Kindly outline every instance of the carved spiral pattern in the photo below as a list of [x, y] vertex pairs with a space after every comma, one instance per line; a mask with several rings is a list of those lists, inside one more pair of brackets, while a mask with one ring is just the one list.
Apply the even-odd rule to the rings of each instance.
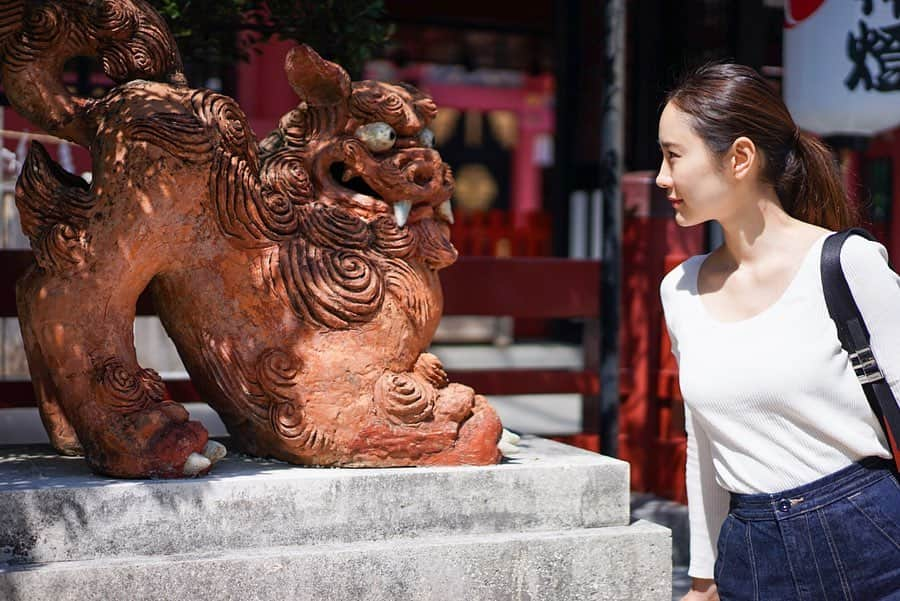
[[109, 37], [123, 39], [131, 36], [137, 27], [138, 21], [136, 13], [132, 10], [124, 2], [102, 2], [97, 5], [96, 22], [96, 28]]
[[248, 368], [241, 355], [230, 342], [215, 339], [207, 332], [202, 332], [201, 355], [208, 371], [218, 388], [230, 399], [241, 404], [247, 410], [246, 415], [263, 423], [268, 422], [271, 403], [256, 380], [255, 369]]
[[259, 181], [252, 167], [246, 160], [219, 149], [214, 152], [209, 182], [210, 193], [219, 227], [224, 235], [240, 245], [252, 247], [264, 247], [293, 233], [297, 229], [291, 222], [271, 213], [261, 193]]
[[16, 29], [22, 28], [17, 35], [10, 35], [6, 42], [6, 54], [4, 61], [10, 72], [18, 72], [22, 70], [30, 63], [37, 59], [39, 55], [51, 47], [61, 34], [61, 26], [62, 20], [57, 5], [45, 5], [26, 12], [24, 25], [20, 22]]
[[123, 40], [114, 40], [104, 46], [101, 52], [101, 63], [106, 74], [118, 83], [140, 78], [155, 80], [176, 69], [180, 69], [180, 60], [170, 38], [162, 28], [152, 23], [142, 22], [140, 28], [130, 37]]
[[404, 101], [395, 93], [386, 91], [381, 83], [366, 81], [354, 84], [351, 99], [351, 114], [364, 122], [381, 121], [391, 123], [403, 120], [406, 108]]
[[390, 257], [407, 258], [411, 256], [415, 248], [415, 239], [410, 228], [400, 228], [392, 217], [386, 216], [380, 216], [371, 222], [370, 226], [373, 234], [375, 248]]
[[308, 147], [311, 141], [318, 139], [326, 139], [336, 135], [340, 127], [344, 127], [347, 118], [345, 105], [333, 105], [309, 107], [304, 110], [296, 109], [285, 115], [279, 126], [284, 140], [288, 147], [299, 148]]
[[310, 202], [313, 197], [313, 187], [308, 173], [305, 167], [302, 154], [294, 150], [288, 149], [273, 154], [265, 159], [262, 173], [263, 185], [285, 198], [292, 204], [300, 204]]
[[75, 229], [70, 224], [57, 223], [37, 237], [35, 247], [35, 260], [41, 268], [47, 271], [57, 273], [63, 273], [84, 265], [90, 253], [89, 235], [84, 231]]
[[198, 90], [192, 95], [191, 102], [195, 112], [205, 124], [216, 128], [221, 135], [226, 149], [231, 153], [246, 159], [256, 166], [258, 162], [256, 140], [243, 112], [234, 100], [226, 96], [207, 90]]
[[332, 447], [332, 440], [325, 434], [321, 432], [312, 424], [307, 422], [302, 408], [290, 403], [273, 403], [270, 408], [270, 422], [275, 432], [281, 437], [289, 441], [294, 448], [302, 448], [309, 451], [318, 452]]
[[[72, 224], [75, 229], [79, 229], [89, 220], [95, 199], [84, 180], [65, 171], [51, 159], [41, 143], [33, 142], [16, 186], [16, 203], [20, 216], [23, 232], [34, 242], [40, 237], [45, 236], [47, 230], [58, 223]], [[73, 238], [68, 232], [63, 232], [65, 240]]]
[[413, 425], [433, 419], [436, 394], [434, 387], [417, 376], [409, 373], [399, 374], [387, 372], [376, 382], [374, 397], [377, 409], [387, 420], [396, 425]]
[[59, 6], [51, 4], [45, 4], [29, 11], [26, 18], [25, 27], [28, 43], [36, 50], [45, 50], [58, 40], [63, 28], [64, 19]]
[[305, 321], [322, 326], [343, 330], [352, 324], [368, 322], [377, 312], [383, 303], [384, 291], [382, 279], [370, 260], [360, 253], [352, 251], [327, 249], [307, 245], [302, 238], [281, 247], [276, 269], [269, 276], [273, 281], [273, 288], [283, 292], [295, 313]]
[[407, 316], [417, 329], [424, 328], [434, 312], [440, 312], [442, 307], [433, 305], [428, 294], [429, 286], [407, 262], [399, 259], [387, 259], [384, 271], [387, 287], [390, 292], [400, 304]]
[[4, 46], [12, 39], [12, 35], [22, 27], [22, 22], [25, 11], [25, 5], [24, 0], [14, 0], [5, 2], [0, 5], [0, 47]]
[[266, 217], [266, 223], [269, 229], [281, 236], [285, 236], [294, 233], [298, 226], [297, 216], [295, 207], [288, 198], [281, 194], [275, 193], [271, 193], [262, 195], [263, 207], [263, 213]]
[[390, 114], [395, 114], [401, 112], [404, 107], [404, 101], [395, 94], [387, 94], [383, 99], [381, 106], [382, 110], [383, 110]]
[[265, 351], [261, 354], [257, 362], [256, 376], [260, 386], [273, 402], [281, 401], [286, 402], [292, 400], [291, 390], [294, 386], [299, 367], [298, 360], [288, 353], [278, 349], [273, 348]]
[[130, 139], [147, 142], [161, 148], [170, 154], [186, 162], [201, 162], [207, 160], [212, 149], [212, 143], [202, 123], [192, 115], [176, 113], [160, 113], [147, 117], [135, 118], [124, 124], [122, 131]]
[[105, 393], [103, 401], [116, 411], [128, 413], [139, 411], [145, 409], [154, 403], [162, 401], [164, 389], [160, 376], [152, 369], [140, 369], [136, 374], [127, 369], [118, 358], [112, 357], [103, 361], [97, 369], [97, 380]]
[[138, 376], [151, 399], [155, 401], [163, 401], [165, 394], [165, 386], [160, 376], [155, 370], [147, 368], [140, 370]]
[[301, 228], [301, 234], [312, 244], [328, 249], [367, 249], [371, 242], [371, 235], [367, 223], [352, 213], [341, 208], [323, 205], [317, 205], [303, 212]]
[[71, 25], [67, 30], [68, 40], [70, 44], [76, 47], [82, 48], [93, 47], [92, 38], [94, 34], [93, 29], [89, 24], [72, 27]]
[[145, 47], [136, 46], [132, 55], [132, 62], [139, 71], [150, 71], [154, 64], [150, 49]]

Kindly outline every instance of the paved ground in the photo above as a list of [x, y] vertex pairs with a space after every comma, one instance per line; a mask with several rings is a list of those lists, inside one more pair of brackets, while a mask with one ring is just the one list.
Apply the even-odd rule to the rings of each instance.
[[673, 568], [673, 601], [679, 601], [683, 595], [687, 593], [690, 587], [690, 578], [687, 574], [687, 566], [677, 566]]

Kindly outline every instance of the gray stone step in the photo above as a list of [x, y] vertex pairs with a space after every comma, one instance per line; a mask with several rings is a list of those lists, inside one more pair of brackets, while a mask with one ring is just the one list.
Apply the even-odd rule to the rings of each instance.
[[450, 601], [532, 601], [668, 601], [671, 597], [670, 541], [667, 529], [645, 521], [628, 526], [539, 532], [440, 536], [296, 547], [275, 547], [216, 553], [36, 564], [0, 570], [0, 598], [12, 601], [41, 600], [67, 601], [168, 600], [220, 601], [226, 599], [320, 601], [394, 601], [417, 600]]
[[666, 499], [658, 497], [650, 493], [631, 493], [631, 520], [637, 520], [644, 519], [664, 526], [670, 529], [672, 533], [672, 561], [674, 566], [682, 566], [690, 564], [689, 545], [689, 517], [687, 505]]
[[0, 449], [0, 563], [55, 562], [197, 553], [239, 552], [243, 549], [349, 543], [418, 536], [471, 535], [589, 529], [629, 524], [628, 464], [541, 438], [523, 437], [520, 455], [497, 466], [479, 467], [366, 469], [315, 469], [232, 455], [216, 465], [211, 476], [195, 480], [165, 481], [121, 481], [91, 475], [82, 459], [57, 457], [48, 447]]

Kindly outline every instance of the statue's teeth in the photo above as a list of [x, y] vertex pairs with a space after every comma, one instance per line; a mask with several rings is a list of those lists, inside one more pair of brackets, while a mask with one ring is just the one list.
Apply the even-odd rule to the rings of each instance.
[[451, 201], [447, 200], [438, 207], [438, 211], [441, 216], [448, 222], [453, 225], [454, 222], [453, 212], [452, 210]]
[[395, 219], [399, 227], [403, 227], [405, 226], [411, 211], [412, 205], [411, 201], [406, 200], [396, 202], [393, 206]]

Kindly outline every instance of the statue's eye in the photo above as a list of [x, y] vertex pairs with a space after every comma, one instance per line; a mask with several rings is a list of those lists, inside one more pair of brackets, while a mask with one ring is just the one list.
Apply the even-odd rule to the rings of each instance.
[[421, 131], [420, 131], [417, 137], [420, 145], [426, 148], [433, 148], [435, 141], [435, 136], [432, 130], [425, 128]]
[[392, 127], [386, 123], [382, 122], [376, 122], [360, 126], [355, 132], [355, 136], [367, 145], [372, 152], [383, 152], [392, 148], [396, 140], [396, 133]]

